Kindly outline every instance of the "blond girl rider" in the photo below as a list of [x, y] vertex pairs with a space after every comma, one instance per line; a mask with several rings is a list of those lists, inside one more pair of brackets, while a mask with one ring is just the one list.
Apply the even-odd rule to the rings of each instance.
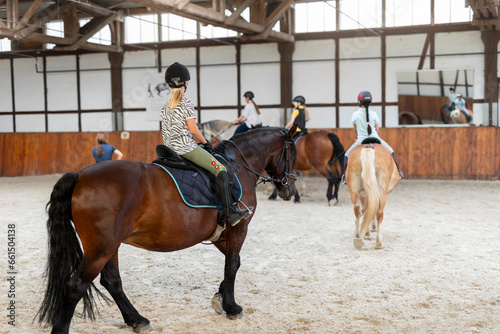
[[[228, 181], [228, 174], [226, 168], [207, 151], [211, 151], [212, 147], [211, 143], [206, 140], [198, 128], [196, 122], [196, 115], [192, 101], [184, 96], [190, 76], [188, 69], [182, 64], [176, 62], [167, 68], [165, 75], [165, 80], [172, 90], [172, 94], [169, 100], [162, 108], [161, 113], [162, 120], [161, 122], [162, 134], [164, 145], [168, 147], [178, 154], [212, 173], [216, 177], [215, 184], [217, 193], [221, 199], [224, 214], [228, 222], [233, 226], [237, 224], [240, 220], [248, 218], [252, 213], [252, 208], [241, 210], [232, 206], [231, 192]], [[203, 148], [197, 145], [197, 143], [203, 144]]]

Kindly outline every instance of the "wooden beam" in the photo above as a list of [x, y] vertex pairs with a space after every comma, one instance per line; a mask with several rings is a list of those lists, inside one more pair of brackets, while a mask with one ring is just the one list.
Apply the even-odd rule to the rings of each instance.
[[241, 13], [248, 7], [256, 1], [257, 0], [244, 0], [237, 8], [232, 14], [231, 16], [226, 19], [225, 20], [225, 24], [232, 24], [238, 18], [240, 18]]
[[264, 25], [267, 27], [272, 26], [273, 28], [276, 23], [290, 6], [293, 2], [293, 0], [284, 0], [266, 19]]
[[423, 69], [423, 67], [425, 60], [428, 48], [429, 48], [430, 40], [430, 33], [428, 33], [425, 40], [420, 60], [418, 67], [418, 71], [419, 70]]
[[76, 2], [76, 1], [72, 3], [75, 3], [77, 7], [80, 11], [85, 12], [93, 16], [106, 16], [110, 15], [110, 10], [104, 7], [97, 6], [92, 4], [88, 4], [81, 2]]
[[83, 35], [74, 42], [71, 46], [67, 47], [54, 47], [54, 51], [69, 50], [76, 50], [86, 43], [89, 38], [90, 38], [104, 27], [115, 19], [117, 15], [113, 14], [106, 17], [99, 17], [93, 19], [80, 29], [80, 34]]
[[0, 21], [0, 30], [3, 29], [7, 29], [7, 25], [2, 21]]
[[[231, 24], [225, 24], [226, 17], [224, 13], [208, 11], [203, 7], [192, 3], [188, 3], [181, 12], [174, 7], [175, 0], [130, 0], [130, 2], [136, 3], [153, 9], [157, 11], [164, 11], [199, 21], [204, 23], [238, 31], [242, 33], [253, 34], [258, 34], [265, 31], [265, 27], [262, 25], [246, 21], [240, 17], [236, 18]], [[278, 41], [293, 41], [294, 37], [291, 35], [286, 33], [271, 31], [269, 34], [269, 38]]]
[[189, 0], [175, 0], [174, 5], [176, 9], [181, 10], [191, 1]]
[[28, 10], [24, 15], [20, 21], [20, 26], [24, 26], [25, 24], [29, 22], [29, 21], [33, 16], [34, 15], [41, 4], [43, 0], [35, 0], [32, 4]]
[[127, 1], [121, 1], [117, 2], [107, 7], [106, 8], [110, 10], [125, 3], [127, 3]]
[[20, 21], [19, 20], [19, 7], [18, 0], [7, 0], [6, 9], [7, 7], [7, 20], [10, 22], [7, 22], [7, 27], [11, 29], [15, 29], [17, 26], [16, 22]]
[[25, 28], [22, 28], [15, 33], [14, 38], [16, 39], [20, 39], [24, 38], [35, 31], [43, 27], [45, 23], [46, 23], [60, 15], [64, 14], [67, 10], [71, 9], [73, 5], [71, 3], [67, 3], [61, 6], [57, 3], [56, 3], [33, 15], [31, 21], [31, 25]]

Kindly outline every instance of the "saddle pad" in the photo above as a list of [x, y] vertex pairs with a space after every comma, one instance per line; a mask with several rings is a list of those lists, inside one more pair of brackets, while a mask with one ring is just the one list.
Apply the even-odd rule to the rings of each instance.
[[[182, 199], [187, 206], [194, 208], [210, 208], [221, 209], [222, 207], [221, 200], [210, 188], [206, 183], [200, 173], [192, 170], [179, 169], [154, 163], [153, 164], [163, 169], [173, 180]], [[242, 193], [240, 182], [235, 174], [234, 175], [235, 181], [233, 185], [232, 192], [233, 198], [237, 199], [241, 199]], [[216, 187], [213, 184], [212, 187]]]

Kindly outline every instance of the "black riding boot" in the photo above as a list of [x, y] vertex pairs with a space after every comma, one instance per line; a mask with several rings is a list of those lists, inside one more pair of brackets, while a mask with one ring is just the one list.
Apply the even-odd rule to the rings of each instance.
[[348, 158], [348, 156], [344, 155], [344, 159], [342, 169], [343, 167], [343, 172], [344, 172], [341, 178], [341, 182], [344, 183], [346, 183], [346, 170]]
[[399, 174], [400, 178], [403, 178], [403, 173], [400, 169], [398, 165], [396, 157], [393, 151], [391, 154], [393, 158], [398, 169]]
[[218, 174], [215, 183], [216, 187], [216, 191], [220, 198], [222, 202], [223, 212], [228, 222], [233, 226], [239, 223], [241, 219], [245, 219], [249, 217], [252, 213], [253, 207], [249, 207], [249, 209], [240, 210], [232, 205], [231, 190], [229, 187], [228, 176], [227, 171], [223, 171]]

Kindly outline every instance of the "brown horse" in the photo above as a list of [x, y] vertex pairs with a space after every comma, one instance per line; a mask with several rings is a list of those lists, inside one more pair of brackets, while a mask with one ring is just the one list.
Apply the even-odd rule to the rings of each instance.
[[[302, 193], [305, 193], [305, 185], [300, 171], [316, 170], [320, 174], [324, 176], [328, 181], [327, 195], [328, 205], [331, 205], [331, 199], [335, 200], [334, 205], [338, 203], [338, 192], [341, 179], [343, 172], [344, 148], [339, 139], [335, 134], [324, 131], [319, 131], [305, 134], [296, 141], [297, 152], [297, 159], [294, 167], [297, 172], [302, 188]], [[300, 198], [299, 192], [296, 192], [294, 202], [300, 203]], [[276, 199], [277, 193], [276, 188], [268, 199]], [[333, 192], [333, 186], [335, 186], [335, 190]]]
[[417, 113], [410, 111], [401, 111], [403, 112], [399, 112], [398, 116], [399, 120], [399, 125], [408, 125], [423, 124], [421, 119], [419, 115]]
[[[218, 209], [193, 209], [184, 204], [171, 178], [157, 165], [128, 161], [113, 161], [95, 164], [77, 173], [66, 173], [55, 185], [50, 199], [47, 225], [49, 236], [49, 253], [47, 267], [47, 287], [42, 305], [38, 314], [40, 323], [52, 324], [52, 333], [68, 333], [72, 317], [77, 303], [84, 298], [84, 314], [93, 319], [95, 302], [92, 291], [96, 289], [92, 282], [100, 272], [100, 282], [111, 295], [122, 313], [125, 323], [138, 332], [149, 324], [149, 320], [141, 316], [124, 294], [118, 266], [118, 248], [124, 243], [151, 251], [170, 252], [190, 247], [208, 239], [216, 228]], [[271, 181], [278, 187], [280, 197], [288, 201], [295, 192], [294, 177], [291, 173], [295, 157], [295, 147], [291, 139], [297, 128], [293, 127], [288, 133], [273, 127], [235, 135], [232, 141], [223, 142], [216, 148], [217, 152], [225, 156], [232, 166], [243, 190], [241, 202], [256, 208], [256, 183], [265, 170], [271, 177]], [[214, 244], [225, 256], [224, 278], [211, 304], [218, 313], [225, 311], [228, 317], [236, 317], [243, 309], [234, 301], [234, 289], [235, 277], [240, 265], [240, 253], [252, 216], [233, 227], [229, 223], [220, 240]]]
[[[398, 169], [389, 151], [380, 144], [362, 144], [354, 149], [349, 156], [349, 162], [347, 168], [346, 177], [350, 192], [351, 200], [354, 205], [355, 223], [356, 226], [354, 244], [356, 248], [361, 248], [363, 244], [362, 238], [367, 235], [370, 223], [376, 218], [377, 220], [376, 228], [377, 232], [376, 248], [383, 248], [382, 237], [380, 230], [380, 226], [384, 215], [383, 211], [386, 203], [386, 196], [394, 189], [398, 182], [399, 178], [399, 174]], [[362, 213], [363, 219], [361, 226], [359, 226], [359, 219]]]

